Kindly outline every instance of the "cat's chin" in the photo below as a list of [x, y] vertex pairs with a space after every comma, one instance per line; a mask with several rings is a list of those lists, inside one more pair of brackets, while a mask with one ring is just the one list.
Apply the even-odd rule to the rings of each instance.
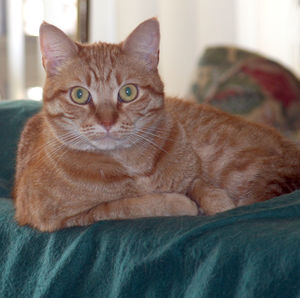
[[118, 149], [124, 147], [124, 145], [122, 142], [107, 138], [105, 138], [100, 141], [94, 143], [96, 144], [93, 144], [96, 151], [110, 151]]
[[96, 141], [94, 140], [88, 140], [90, 141], [84, 143], [78, 144], [75, 146], [69, 146], [80, 151], [91, 152], [98, 152], [111, 151], [115, 150], [128, 148], [132, 146], [132, 144], [127, 142], [123, 140], [114, 139], [109, 137], [106, 137]]

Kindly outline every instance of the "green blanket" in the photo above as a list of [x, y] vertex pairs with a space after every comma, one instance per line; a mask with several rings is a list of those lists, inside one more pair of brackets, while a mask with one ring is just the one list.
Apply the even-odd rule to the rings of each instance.
[[9, 194], [13, 180], [13, 169], [17, 139], [25, 119], [40, 108], [36, 102], [0, 102], [0, 158], [1, 162], [0, 179], [0, 228], [0, 297], [134, 297], [206, 297], [300, 297], [300, 191], [265, 202], [233, 210], [211, 217], [178, 217], [98, 222], [88, 227], [67, 229], [54, 233], [41, 233], [28, 227], [19, 227], [14, 220], [14, 209]]

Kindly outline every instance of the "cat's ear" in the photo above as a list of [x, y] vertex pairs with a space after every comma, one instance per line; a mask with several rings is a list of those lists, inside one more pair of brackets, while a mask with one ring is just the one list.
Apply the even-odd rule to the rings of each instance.
[[43, 22], [40, 27], [40, 45], [42, 56], [43, 61], [43, 65], [48, 75], [55, 75], [58, 71], [59, 67], [63, 64], [69, 59], [73, 57], [77, 54], [78, 49], [76, 43], [71, 40], [65, 33], [56, 27], [50, 24]]
[[151, 19], [147, 20], [140, 24], [128, 37], [122, 44], [123, 50], [127, 53], [133, 55], [138, 56], [145, 61], [146, 65], [149, 69], [156, 69], [158, 64], [159, 58], [159, 49], [160, 35], [159, 22], [155, 17]]

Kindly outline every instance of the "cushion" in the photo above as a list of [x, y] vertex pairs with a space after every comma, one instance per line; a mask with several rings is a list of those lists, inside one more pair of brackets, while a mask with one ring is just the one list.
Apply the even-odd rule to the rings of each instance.
[[190, 89], [190, 97], [195, 101], [208, 103], [230, 113], [237, 114], [251, 120], [272, 126], [276, 128], [283, 134], [292, 140], [300, 144], [300, 82], [294, 74], [282, 65], [258, 54], [234, 47], [211, 47], [206, 49], [199, 61], [196, 73]]

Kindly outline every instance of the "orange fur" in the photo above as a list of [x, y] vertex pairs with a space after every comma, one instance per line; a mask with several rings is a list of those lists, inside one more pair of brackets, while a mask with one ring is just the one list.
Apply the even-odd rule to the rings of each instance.
[[[116, 45], [101, 43], [83, 45], [73, 42], [58, 29], [45, 23], [41, 27], [41, 47], [47, 76], [44, 88], [44, 103], [42, 111], [28, 121], [22, 134], [18, 149], [16, 175], [14, 193], [17, 221], [22, 225], [28, 224], [43, 231], [51, 231], [70, 226], [90, 224], [98, 220], [155, 216], [182, 215], [197, 215], [198, 207], [206, 214], [213, 214], [242, 205], [264, 200], [293, 190], [300, 186], [300, 154], [298, 149], [273, 130], [225, 113], [208, 106], [184, 102], [174, 98], [164, 98], [163, 84], [157, 72], [159, 37], [158, 21], [151, 19], [141, 24], [123, 43]], [[138, 87], [138, 97], [131, 102], [123, 102], [118, 99], [118, 93], [121, 87], [130, 83]], [[86, 104], [77, 104], [70, 99], [70, 90], [78, 85], [89, 91], [91, 98]]]

